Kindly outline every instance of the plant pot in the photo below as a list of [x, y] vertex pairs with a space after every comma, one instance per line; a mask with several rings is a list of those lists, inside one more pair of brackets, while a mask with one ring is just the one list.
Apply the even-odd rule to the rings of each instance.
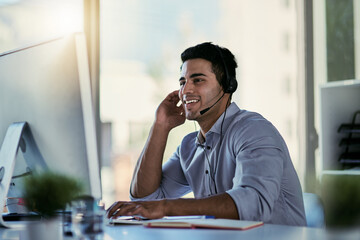
[[31, 240], [62, 240], [63, 238], [62, 223], [60, 218], [53, 218], [51, 219], [31, 222], [26, 225], [26, 234], [28, 238], [26, 239]]

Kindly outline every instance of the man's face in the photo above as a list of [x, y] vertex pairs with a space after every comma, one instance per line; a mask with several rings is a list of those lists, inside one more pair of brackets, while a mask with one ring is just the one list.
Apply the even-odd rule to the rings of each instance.
[[[191, 59], [184, 62], [182, 67], [181, 76], [179, 80], [180, 84], [179, 97], [183, 104], [185, 112], [185, 115], [188, 120], [199, 120], [199, 117], [201, 117], [200, 111], [211, 106], [213, 104], [220, 98], [223, 92], [221, 87], [217, 81], [216, 76], [212, 70], [212, 66], [211, 62], [200, 58], [195, 59]], [[214, 108], [218, 107], [215, 104]]]

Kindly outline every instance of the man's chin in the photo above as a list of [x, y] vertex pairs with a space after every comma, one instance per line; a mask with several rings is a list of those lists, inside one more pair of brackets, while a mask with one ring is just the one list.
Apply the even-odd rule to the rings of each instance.
[[190, 112], [186, 113], [186, 119], [189, 120], [196, 120], [198, 117], [199, 116], [195, 113]]

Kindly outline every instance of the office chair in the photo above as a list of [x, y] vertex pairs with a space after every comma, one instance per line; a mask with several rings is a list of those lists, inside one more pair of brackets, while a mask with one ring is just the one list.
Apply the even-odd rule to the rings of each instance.
[[313, 193], [303, 193], [303, 198], [305, 210], [306, 219], [308, 227], [312, 227], [321, 228], [325, 226], [324, 214], [324, 210], [323, 205], [320, 198], [317, 195]]

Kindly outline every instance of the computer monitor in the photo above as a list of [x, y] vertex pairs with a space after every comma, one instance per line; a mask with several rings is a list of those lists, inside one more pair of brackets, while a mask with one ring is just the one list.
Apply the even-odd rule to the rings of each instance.
[[[97, 199], [101, 199], [101, 188], [93, 104], [92, 105], [91, 89], [85, 37], [83, 33], [75, 33], [70, 35], [7, 52], [0, 55], [0, 144], [8, 144], [9, 146], [1, 148], [0, 161], [0, 182], [4, 183], [10, 168], [3, 161], [12, 161], [8, 152], [18, 144], [22, 147], [31, 148], [32, 156], [28, 157], [19, 150], [15, 162], [15, 168], [21, 171], [15, 175], [33, 171], [34, 165], [78, 178], [85, 183], [85, 192]], [[17, 197], [22, 194], [17, 179], [13, 178], [8, 191], [6, 186], [0, 185], [0, 197], [8, 196]], [[10, 135], [17, 131], [22, 132], [22, 140], [17, 143]], [[25, 122], [21, 129], [12, 123]], [[35, 144], [25, 142], [31, 142], [32, 136]], [[7, 131], [10, 136], [6, 137]], [[4, 203], [2, 198], [0, 203]], [[8, 127], [12, 126], [15, 130]]]

